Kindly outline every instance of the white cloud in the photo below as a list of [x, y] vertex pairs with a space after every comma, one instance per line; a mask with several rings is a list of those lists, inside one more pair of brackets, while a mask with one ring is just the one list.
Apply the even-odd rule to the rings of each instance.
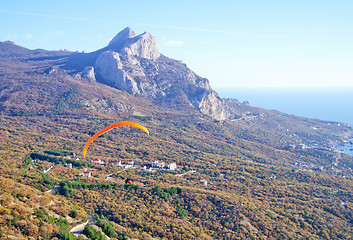
[[17, 39], [19, 37], [15, 34], [8, 34], [7, 37], [8, 40], [12, 40], [12, 41]]
[[180, 46], [184, 44], [184, 42], [183, 41], [171, 40], [167, 42], [167, 45], [172, 46]]

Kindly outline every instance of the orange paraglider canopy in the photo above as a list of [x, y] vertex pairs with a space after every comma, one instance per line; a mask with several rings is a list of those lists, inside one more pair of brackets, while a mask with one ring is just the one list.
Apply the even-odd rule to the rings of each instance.
[[138, 128], [144, 131], [148, 134], [149, 134], [149, 131], [144, 127], [143, 126], [133, 122], [117, 122], [119, 123], [115, 123], [101, 130], [95, 134], [89, 139], [84, 148], [83, 155], [83, 157], [85, 157], [87, 150], [91, 142], [97, 138], [97, 137], [106, 132], [112, 129], [113, 128], [123, 126], [129, 126]]

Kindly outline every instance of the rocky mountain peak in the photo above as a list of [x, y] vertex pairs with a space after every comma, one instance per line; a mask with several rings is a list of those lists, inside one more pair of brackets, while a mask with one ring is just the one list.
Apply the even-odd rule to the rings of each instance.
[[126, 91], [131, 94], [150, 99], [159, 100], [167, 102], [184, 104], [195, 107], [202, 113], [209, 115], [218, 120], [223, 120], [227, 118], [228, 114], [223, 101], [211, 87], [207, 79], [201, 77], [189, 69], [186, 65], [179, 61], [171, 59], [160, 54], [158, 50], [157, 39], [149, 33], [145, 32], [136, 36], [134, 32], [129, 28], [125, 28], [112, 39], [108, 46], [98, 51], [95, 58], [94, 69], [88, 67], [82, 75], [94, 82], [92, 73], [94, 73], [97, 81], [111, 86], [118, 89]]
[[157, 39], [149, 33], [145, 32], [137, 36], [136, 36], [134, 31], [128, 27], [127, 27], [116, 35], [109, 43], [106, 49], [112, 51], [137, 57], [150, 59], [151, 60], [156, 60], [160, 55], [158, 48]]
[[135, 32], [130, 28], [128, 27], [118, 33], [109, 43], [108, 46], [121, 45], [123, 45], [128, 39], [136, 37], [135, 36]]
[[125, 45], [121, 51], [131, 56], [135, 56], [152, 60], [156, 60], [160, 55], [158, 48], [157, 39], [149, 33], [146, 32], [133, 38], [128, 40], [126, 45]]

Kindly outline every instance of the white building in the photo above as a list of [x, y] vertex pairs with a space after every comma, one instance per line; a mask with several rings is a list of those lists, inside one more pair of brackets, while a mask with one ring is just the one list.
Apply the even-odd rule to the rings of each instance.
[[200, 183], [205, 186], [207, 186], [208, 182], [205, 180], [200, 180]]
[[94, 163], [99, 164], [101, 164], [105, 162], [97, 158], [91, 161]]
[[114, 160], [112, 164], [114, 166], [122, 166], [122, 164], [121, 160]]
[[128, 163], [128, 165], [134, 165], [134, 161], [133, 160], [129, 160]]
[[164, 162], [160, 162], [156, 160], [157, 161], [153, 161], [151, 165], [153, 168], [164, 168], [165, 167], [165, 163]]
[[65, 163], [64, 166], [68, 168], [72, 168], [72, 163]]
[[153, 172], [153, 169], [149, 167], [145, 166], [141, 166], [140, 169], [140, 170], [144, 171]]
[[298, 145], [298, 148], [301, 149], [305, 149], [308, 147], [306, 145], [301, 143], [301, 144]]
[[89, 171], [85, 171], [84, 173], [83, 171], [83, 177], [91, 177], [91, 173]]
[[177, 169], [177, 167], [176, 163], [172, 163], [168, 164], [168, 169], [172, 171], [176, 171]]

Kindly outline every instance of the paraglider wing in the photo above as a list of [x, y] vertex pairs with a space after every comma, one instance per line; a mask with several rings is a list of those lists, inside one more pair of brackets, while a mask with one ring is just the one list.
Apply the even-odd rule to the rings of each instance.
[[143, 126], [133, 122], [117, 122], [119, 123], [115, 123], [101, 130], [95, 134], [89, 139], [84, 148], [83, 155], [83, 157], [85, 157], [87, 150], [91, 142], [97, 138], [97, 137], [106, 132], [116, 127], [125, 126], [129, 126], [138, 128], [144, 131], [148, 134], [149, 134], [149, 131], [144, 127]]

